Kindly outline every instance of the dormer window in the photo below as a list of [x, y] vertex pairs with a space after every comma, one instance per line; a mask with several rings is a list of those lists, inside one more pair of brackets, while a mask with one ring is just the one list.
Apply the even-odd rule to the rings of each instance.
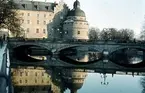
[[39, 7], [36, 5], [33, 6], [37, 9]]
[[22, 4], [22, 7], [25, 8], [27, 6], [24, 4]]
[[45, 6], [46, 10], [48, 10], [48, 6]]

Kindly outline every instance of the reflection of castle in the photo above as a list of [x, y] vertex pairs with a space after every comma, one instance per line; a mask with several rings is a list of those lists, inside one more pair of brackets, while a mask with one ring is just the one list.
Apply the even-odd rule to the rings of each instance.
[[35, 68], [34, 70], [34, 67], [29, 67], [27, 68], [13, 68], [12, 71], [12, 78], [14, 89], [14, 93], [37, 93], [35, 92], [40, 93], [62, 93], [61, 90], [62, 89], [61, 86], [56, 85], [52, 82], [51, 75], [50, 73], [49, 75], [47, 71], [42, 68]]
[[14, 87], [14, 89], [15, 93], [25, 93], [23, 92], [27, 93], [34, 92], [36, 91], [40, 93], [42, 92], [45, 93], [49, 90], [50, 90], [51, 86], [51, 80], [50, 75], [45, 72], [47, 71], [42, 68], [33, 69], [35, 68], [33, 67], [29, 67], [27, 68], [12, 68], [12, 79]]
[[[12, 71], [12, 78], [14, 89], [14, 93], [31, 93], [35, 92], [40, 93], [63, 93], [68, 87], [71, 91], [71, 93], [76, 93], [78, 89], [80, 89], [82, 86], [84, 82], [85, 77], [86, 79], [87, 73], [85, 72], [80, 72], [76, 69], [60, 69], [55, 69], [49, 72], [45, 72], [47, 71], [41, 68], [34, 69], [33, 67], [29, 68], [13, 68]], [[51, 72], [53, 73], [50, 73]], [[51, 74], [48, 74], [49, 73]]]
[[86, 79], [87, 73], [85, 72], [81, 72], [77, 71], [80, 69], [76, 70], [78, 69], [67, 69], [63, 70], [63, 75], [62, 76], [64, 80], [66, 86], [65, 87], [69, 88], [71, 92], [72, 93], [77, 93], [77, 90], [81, 88], [82, 88], [84, 81], [85, 77]]

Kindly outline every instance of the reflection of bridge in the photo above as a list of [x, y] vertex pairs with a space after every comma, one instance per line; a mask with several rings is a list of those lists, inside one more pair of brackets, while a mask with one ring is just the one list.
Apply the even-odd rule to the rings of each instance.
[[[47, 68], [48, 67], [56, 67], [54, 66], [61, 67], [72, 67], [94, 69], [99, 72], [103, 72], [103, 71], [116, 73], [114, 72], [118, 71], [122, 71], [127, 72], [125, 71], [134, 72], [143, 72], [145, 71], [145, 67], [143, 65], [141, 68], [125, 67], [114, 63], [109, 60], [108, 55], [118, 50], [131, 48], [132, 49], [137, 49], [143, 51], [144, 54], [145, 48], [145, 44], [133, 43], [122, 43], [106, 42], [102, 42], [100, 41], [95, 43], [85, 42], [73, 42], [69, 43], [63, 42], [52, 42], [40, 40], [38, 41], [33, 41], [27, 40], [29, 41], [24, 41], [16, 40], [18, 41], [12, 40], [9, 43], [9, 47], [11, 52], [13, 52], [18, 48], [23, 49], [33, 46], [37, 46], [41, 48], [44, 48], [52, 53], [52, 56], [47, 61], [43, 62], [30, 63], [26, 62], [24, 63], [17, 60], [17, 62], [15, 59], [11, 61], [12, 66], [16, 65], [31, 66], [42, 66]], [[102, 59], [95, 62], [91, 64], [85, 64], [79, 65], [63, 62], [65, 61], [60, 60], [59, 56], [57, 55], [61, 52], [60, 51], [71, 48], [72, 47], [87, 47], [91, 49], [92, 48], [103, 54], [103, 58]], [[19, 49], [18, 51], [20, 52]], [[143, 58], [145, 58], [144, 56]], [[23, 48], [20, 48], [21, 47]], [[39, 48], [38, 49], [39, 51]]]

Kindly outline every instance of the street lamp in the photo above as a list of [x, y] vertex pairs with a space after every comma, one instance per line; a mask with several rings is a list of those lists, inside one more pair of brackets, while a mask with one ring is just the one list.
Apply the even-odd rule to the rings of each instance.
[[101, 85], [108, 85], [109, 83], [110, 82], [106, 82], [106, 80], [107, 76], [104, 72], [102, 76], [101, 74], [101, 78], [103, 78], [103, 82], [102, 80]]

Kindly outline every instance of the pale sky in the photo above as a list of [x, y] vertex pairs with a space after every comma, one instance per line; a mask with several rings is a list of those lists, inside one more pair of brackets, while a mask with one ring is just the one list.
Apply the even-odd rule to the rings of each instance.
[[[81, 8], [86, 14], [86, 16], [90, 26], [97, 27], [101, 29], [102, 30], [104, 28], [113, 27], [118, 29], [125, 28], [129, 28], [135, 31], [136, 34], [139, 34], [142, 27], [143, 22], [145, 19], [144, 20], [145, 10], [145, 0], [79, 0], [81, 4]], [[72, 10], [74, 0], [63, 0]], [[48, 1], [52, 2], [56, 1], [58, 2], [61, 0], [45, 0]], [[37, 1], [46, 1], [44, 0], [34, 0]]]

